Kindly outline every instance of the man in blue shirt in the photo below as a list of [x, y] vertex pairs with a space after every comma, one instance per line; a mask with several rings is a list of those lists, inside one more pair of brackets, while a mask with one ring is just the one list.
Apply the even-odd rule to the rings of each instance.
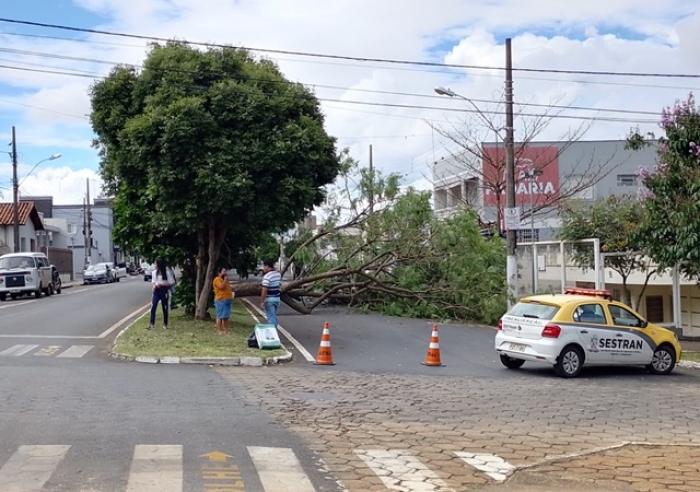
[[277, 313], [280, 302], [281, 290], [281, 282], [282, 278], [280, 273], [274, 267], [276, 261], [268, 259], [263, 262], [264, 266], [263, 269], [265, 273], [262, 282], [261, 306], [264, 310], [269, 325], [274, 325], [276, 329], [278, 325]]

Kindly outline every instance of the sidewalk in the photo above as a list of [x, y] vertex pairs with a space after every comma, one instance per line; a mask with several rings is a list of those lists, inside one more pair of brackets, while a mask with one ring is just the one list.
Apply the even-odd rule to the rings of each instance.
[[682, 340], [679, 342], [683, 350], [683, 351], [694, 352], [700, 352], [700, 341], [684, 341]]

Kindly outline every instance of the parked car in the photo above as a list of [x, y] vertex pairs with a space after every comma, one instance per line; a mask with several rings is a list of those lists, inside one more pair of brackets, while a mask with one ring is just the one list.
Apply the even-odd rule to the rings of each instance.
[[149, 266], [144, 269], [144, 281], [152, 281], [152, 277], [153, 271], [154, 269]]
[[83, 271], [83, 284], [104, 283], [110, 283], [114, 281], [114, 278], [109, 263], [99, 263], [94, 265], [90, 265]]
[[126, 263], [118, 263], [113, 269], [113, 271], [114, 277], [117, 282], [119, 282], [121, 278], [127, 278], [128, 275], [128, 271]]
[[26, 294], [33, 294], [39, 299], [43, 294], [51, 296], [55, 291], [51, 268], [45, 253], [26, 252], [7, 254], [0, 257], [0, 301], [5, 301], [8, 294], [13, 299]]
[[495, 340], [495, 348], [503, 365], [510, 369], [518, 369], [527, 361], [553, 364], [556, 375], [566, 378], [576, 377], [585, 365], [644, 365], [650, 373], [661, 375], [669, 374], [681, 359], [681, 347], [674, 332], [650, 323], [626, 305], [613, 300], [609, 291], [575, 288], [566, 288], [564, 294], [546, 294], [523, 298], [499, 320], [498, 331]]

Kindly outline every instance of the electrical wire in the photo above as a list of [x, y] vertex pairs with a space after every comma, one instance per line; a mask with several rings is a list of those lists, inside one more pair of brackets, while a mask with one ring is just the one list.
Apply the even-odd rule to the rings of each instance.
[[[0, 22], [18, 25], [23, 25], [55, 29], [76, 32], [161, 42], [176, 42], [189, 45], [235, 49], [243, 49], [256, 52], [333, 59], [359, 61], [367, 63], [380, 63], [434, 67], [482, 70], [507, 70], [502, 66], [489, 66], [419, 61], [415, 60], [407, 60], [339, 55], [299, 51], [262, 48], [228, 45], [217, 43], [167, 39], [162, 37], [76, 27], [59, 24], [53, 24], [5, 18], [0, 18]], [[513, 67], [513, 71], [524, 72], [570, 74], [601, 76], [609, 76], [657, 78], [677, 78], [700, 79], [700, 74], [680, 73], [626, 72], [575, 70], [526, 68]]]
[[[502, 111], [486, 110], [480, 110], [450, 107], [440, 107], [419, 105], [377, 102], [351, 100], [323, 97], [315, 97], [320, 102], [332, 102], [344, 104], [413, 109], [467, 113], [501, 115]], [[643, 124], [650, 123], [657, 123], [657, 120], [583, 116], [558, 114], [541, 114], [520, 112], [517, 116], [526, 117], [543, 117], [565, 119], [632, 123]], [[33, 68], [17, 67], [0, 64], [0, 68], [23, 71], [87, 78], [103, 78], [107, 75], [101, 74], [92, 75], [82, 72], [67, 72], [63, 71]], [[232, 91], [228, 92], [252, 95], [264, 95], [282, 97], [306, 97], [305, 95], [295, 94], [280, 94], [258, 91]], [[551, 108], [551, 106], [544, 105], [544, 107]], [[205, 86], [200, 89], [207, 89]], [[657, 114], [649, 112], [648, 114]]]
[[[90, 58], [78, 57], [42, 52], [4, 48], [0, 47], [0, 52], [22, 55], [90, 63], [105, 64], [112, 66], [125, 66], [137, 69], [145, 69], [142, 65]], [[553, 105], [532, 103], [515, 103], [518, 105], [526, 107], [552, 108], [573, 110], [653, 116], [658, 116], [659, 111], [650, 111], [609, 108], [600, 108], [577, 106]], [[330, 85], [307, 83], [307, 87], [355, 92], [423, 98], [444, 100], [446, 96], [371, 89], [352, 88]], [[201, 70], [191, 70], [168, 67], [149, 68], [149, 69], [177, 73], [201, 75], [221, 75], [221, 73]], [[230, 79], [252, 81], [288, 85], [296, 85], [299, 83], [286, 80], [278, 80], [260, 79], [248, 77], [236, 77], [226, 76]], [[502, 101], [490, 99], [470, 98], [470, 101], [478, 103], [502, 104]], [[88, 72], [71, 69], [63, 69], [84, 74]], [[34, 66], [38, 65], [25, 62], [17, 62]], [[13, 61], [0, 59], [0, 61]]]

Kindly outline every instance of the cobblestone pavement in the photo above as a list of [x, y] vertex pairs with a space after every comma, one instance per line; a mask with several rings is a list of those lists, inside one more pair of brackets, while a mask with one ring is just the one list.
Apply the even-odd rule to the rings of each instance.
[[[549, 461], [570, 454], [588, 453], [631, 442], [658, 445], [700, 444], [700, 377], [689, 371], [666, 377], [652, 377], [638, 371], [611, 377], [598, 375], [567, 381], [544, 373], [532, 373], [514, 378], [464, 378], [435, 376], [378, 375], [344, 372], [339, 367], [325, 368], [290, 365], [281, 367], [216, 369], [233, 385], [243, 387], [250, 403], [263, 406], [271, 416], [306, 438], [312, 448], [320, 453], [333, 473], [350, 492], [368, 492], [385, 490], [436, 492], [459, 491], [484, 487], [496, 490], [565, 490], [573, 492], [572, 483], [584, 484], [587, 492], [602, 490], [656, 491], [661, 490], [700, 490], [699, 457], [699, 447], [624, 447], [565, 461]], [[562, 481], [552, 489], [542, 488], [547, 480]], [[533, 488], [527, 480], [541, 484]]]

